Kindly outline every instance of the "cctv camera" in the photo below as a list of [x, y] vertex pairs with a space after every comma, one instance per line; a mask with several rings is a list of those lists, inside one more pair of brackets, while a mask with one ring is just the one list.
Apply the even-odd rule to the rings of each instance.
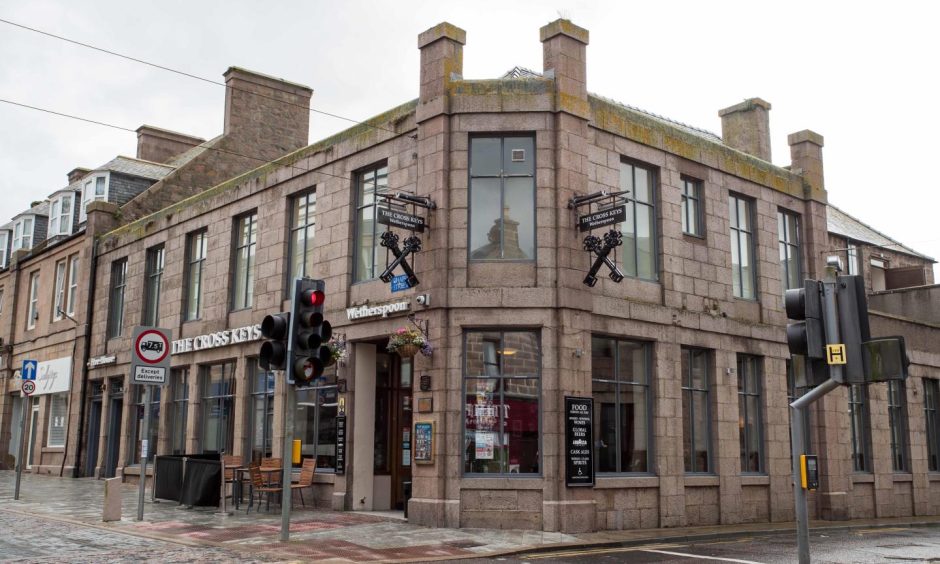
[[417, 295], [416, 298], [416, 303], [419, 305], [425, 306], [429, 306], [430, 304], [430, 298], [428, 294], [425, 294], [421, 295]]

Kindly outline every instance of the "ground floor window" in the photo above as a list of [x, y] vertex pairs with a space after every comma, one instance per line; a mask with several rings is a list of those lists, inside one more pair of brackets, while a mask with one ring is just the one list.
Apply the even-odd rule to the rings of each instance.
[[273, 454], [274, 397], [275, 383], [275, 372], [262, 370], [255, 359], [248, 359], [249, 371], [249, 382], [251, 393], [249, 409], [248, 444], [247, 452], [251, 461], [259, 461], [264, 458], [270, 458]]
[[682, 395], [683, 443], [685, 471], [691, 473], [706, 473], [712, 471], [711, 448], [710, 399], [708, 365], [709, 354], [707, 350], [691, 348], [683, 348], [681, 357], [682, 381]]
[[336, 420], [338, 413], [338, 397], [335, 368], [328, 368], [323, 376], [313, 382], [313, 387], [297, 390], [297, 409], [294, 420], [294, 438], [301, 440], [301, 459], [316, 458], [316, 469], [329, 470], [335, 469], [336, 459]]
[[906, 402], [906, 389], [903, 381], [889, 381], [887, 384], [890, 433], [890, 443], [892, 458], [892, 469], [896, 472], [910, 472], [908, 461], [907, 419]]
[[235, 380], [235, 362], [228, 362], [213, 365], [201, 366], [202, 418], [201, 430], [202, 452], [207, 453], [221, 453], [232, 454], [234, 445], [234, 402], [236, 385]]
[[594, 427], [595, 457], [597, 473], [614, 473], [649, 472], [652, 440], [649, 391], [650, 373], [649, 367], [650, 347], [648, 343], [595, 336], [592, 340], [592, 393], [594, 401]]
[[[134, 417], [131, 432], [131, 438], [128, 464], [139, 464], [141, 456], [141, 445], [140, 440], [143, 436], [145, 412], [145, 385], [134, 385]], [[158, 434], [161, 390], [161, 386], [151, 386], [150, 408], [151, 414], [149, 434], [145, 437], [148, 441], [147, 460], [152, 462], [155, 454]]]
[[762, 382], [761, 357], [746, 355], [738, 355], [737, 362], [739, 421], [739, 432], [741, 471], [745, 473], [764, 473], [764, 468], [762, 416]]
[[47, 447], [65, 447], [66, 438], [68, 399], [68, 392], [49, 395], [49, 413], [47, 437]]
[[940, 406], [940, 381], [933, 379], [924, 379], [924, 408], [927, 437], [928, 465], [928, 470], [934, 472], [940, 471], [940, 417], [938, 417], [938, 406]]
[[464, 473], [469, 474], [536, 474], [540, 473], [540, 373], [541, 357], [538, 334], [532, 331], [491, 331], [466, 331], [464, 337], [464, 389], [465, 397], [464, 438]]
[[872, 472], [870, 456], [871, 451], [869, 429], [869, 414], [867, 402], [867, 389], [865, 385], [849, 385], [849, 411], [851, 431], [851, 439], [853, 468], [854, 472]]
[[169, 420], [170, 433], [169, 440], [169, 452], [175, 455], [186, 454], [186, 440], [188, 416], [189, 382], [188, 376], [190, 371], [186, 368], [172, 370], [171, 381], [172, 391], [171, 416]]

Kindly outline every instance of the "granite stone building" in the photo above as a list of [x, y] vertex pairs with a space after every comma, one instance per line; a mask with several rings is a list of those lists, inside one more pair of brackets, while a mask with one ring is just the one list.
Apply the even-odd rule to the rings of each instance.
[[[19, 455], [20, 421], [27, 411], [25, 467], [34, 473], [62, 475], [96, 475], [96, 465], [82, 466], [78, 461], [97, 460], [97, 441], [91, 441], [92, 453], [84, 452], [87, 424], [99, 425], [101, 415], [96, 404], [85, 400], [97, 391], [88, 389], [88, 331], [90, 316], [88, 296], [94, 293], [97, 237], [140, 215], [159, 208], [304, 145], [308, 134], [310, 89], [233, 66], [226, 73], [225, 131], [211, 141], [147, 125], [138, 128], [136, 157], [117, 156], [94, 170], [80, 167], [68, 172], [68, 183], [0, 228], [0, 399], [0, 468], [12, 468]], [[20, 397], [20, 368], [26, 359], [39, 361], [38, 391], [29, 399]]]
[[[940, 452], [938, 324], [891, 302], [932, 298], [932, 261], [827, 204], [820, 134], [807, 130], [789, 134], [790, 166], [771, 163], [769, 103], [756, 97], [722, 110], [721, 136], [587, 92], [587, 30], [560, 19], [541, 28], [543, 70], [515, 69], [496, 80], [463, 78], [464, 31], [444, 22], [419, 35], [420, 79], [417, 97], [368, 121], [206, 189], [180, 182], [168, 206], [135, 207], [134, 218], [97, 238], [88, 349], [84, 431], [76, 436], [85, 475], [138, 477], [140, 423], [145, 409], [154, 410], [156, 453], [233, 453], [247, 461], [282, 454], [285, 380], [258, 365], [260, 319], [289, 307], [289, 281], [303, 275], [327, 281], [327, 316], [348, 353], [310, 388], [298, 391], [293, 432], [304, 458], [316, 459], [316, 503], [339, 510], [407, 509], [412, 522], [449, 527], [512, 527], [564, 532], [792, 520], [788, 402], [807, 389], [800, 362], [791, 362], [785, 339], [784, 291], [820, 276], [827, 256], [838, 255], [864, 275], [872, 291], [909, 292], [926, 298], [885, 298], [872, 314], [873, 335], [906, 335], [912, 364], [907, 383], [836, 390], [819, 403], [810, 414], [809, 444], [821, 458], [822, 486], [811, 498], [811, 515], [824, 519], [940, 513]], [[174, 330], [171, 382], [148, 407], [128, 380], [131, 327], [142, 323]], [[593, 398], [594, 487], [566, 487], [565, 397]], [[395, 290], [381, 277], [394, 258], [388, 233], [422, 240], [407, 259], [420, 283]], [[422, 330], [433, 347], [430, 355], [404, 356], [388, 351], [389, 336], [401, 328]], [[622, 203], [620, 222], [581, 232], [577, 215]], [[584, 249], [589, 231], [602, 247], [615, 243], [592, 286], [584, 282], [600, 251]], [[424, 231], [388, 226], [390, 211], [423, 216]]]

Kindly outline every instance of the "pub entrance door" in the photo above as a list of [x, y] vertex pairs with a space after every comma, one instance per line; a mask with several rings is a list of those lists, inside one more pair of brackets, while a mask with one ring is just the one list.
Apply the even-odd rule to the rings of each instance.
[[409, 358], [402, 358], [397, 355], [379, 351], [376, 356], [375, 434], [374, 471], [375, 476], [389, 476], [390, 491], [388, 495], [391, 509], [403, 510], [405, 502], [404, 483], [411, 481], [412, 447], [412, 399], [413, 361]]

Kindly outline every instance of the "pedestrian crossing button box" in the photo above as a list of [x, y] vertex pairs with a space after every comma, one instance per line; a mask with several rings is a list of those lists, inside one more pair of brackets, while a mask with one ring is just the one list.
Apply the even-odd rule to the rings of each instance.
[[801, 488], [812, 491], [818, 489], [819, 481], [818, 456], [814, 455], [804, 455], [800, 455]]

